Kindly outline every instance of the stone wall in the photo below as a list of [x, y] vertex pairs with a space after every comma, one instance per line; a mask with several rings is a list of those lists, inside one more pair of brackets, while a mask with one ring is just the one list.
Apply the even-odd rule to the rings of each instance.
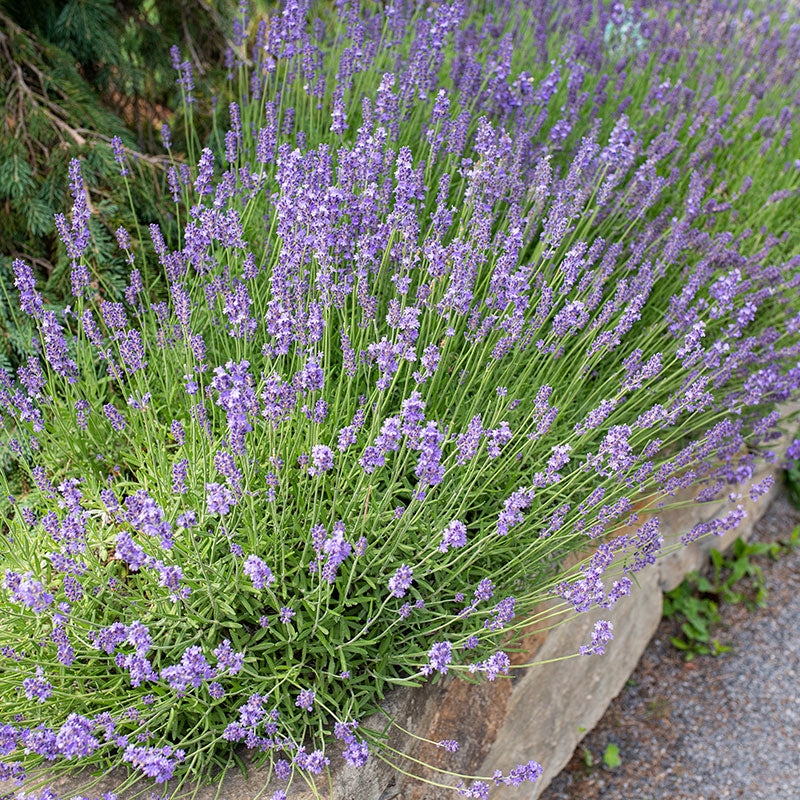
[[[614, 638], [603, 656], [586, 656], [512, 670], [513, 677], [475, 685], [449, 677], [417, 689], [403, 689], [392, 692], [382, 707], [403, 727], [432, 740], [456, 739], [461, 747], [455, 755], [413, 739], [391, 725], [386, 743], [409, 758], [395, 757], [404, 769], [439, 783], [454, 785], [455, 779], [419, 765], [413, 758], [447, 771], [489, 776], [498, 768], [505, 773], [518, 764], [534, 759], [544, 766], [544, 776], [534, 785], [495, 789], [492, 797], [498, 800], [534, 800], [568, 761], [583, 736], [598, 722], [611, 700], [620, 692], [657, 627], [661, 617], [663, 593], [677, 586], [687, 573], [704, 565], [710, 548], [725, 549], [739, 536], [747, 538], [772, 498], [775, 488], [755, 501], [750, 500], [746, 487], [739, 487], [747, 514], [741, 525], [721, 538], [706, 538], [663, 557], [637, 574], [637, 582], [629, 597], [622, 598], [613, 609], [593, 609], [545, 632], [532, 631], [522, 638], [520, 651], [511, 653], [512, 663], [546, 662], [578, 651], [580, 646], [589, 642], [595, 621], [606, 618], [614, 624]], [[318, 795], [297, 782], [288, 796], [293, 800], [312, 800], [318, 796], [342, 800], [442, 800], [455, 797], [454, 791], [409, 779], [376, 757], [359, 771], [346, 766], [334, 751], [332, 781], [318, 784]], [[253, 769], [247, 782], [240, 773], [231, 771], [219, 785], [199, 790], [194, 800], [268, 800], [280, 784], [267, 783], [268, 769]], [[665, 551], [679, 545], [681, 535], [699, 523], [722, 517], [732, 506], [717, 502], [658, 511]], [[126, 773], [122, 771], [99, 776], [91, 797], [118, 788]], [[48, 781], [62, 798], [67, 797], [89, 778], [85, 774], [82, 779], [66, 778]], [[384, 729], [388, 717], [378, 714], [363, 724], [374, 729]], [[776, 468], [764, 468], [751, 481], [757, 483]], [[0, 782], [0, 794], [15, 790], [13, 784]]]

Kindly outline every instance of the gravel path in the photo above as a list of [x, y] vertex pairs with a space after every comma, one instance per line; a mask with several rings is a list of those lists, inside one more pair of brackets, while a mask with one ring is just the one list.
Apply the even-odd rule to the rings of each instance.
[[[718, 638], [734, 650], [716, 657], [700, 656], [688, 664], [668, 640], [677, 633], [677, 623], [664, 619], [625, 689], [610, 706], [600, 723], [580, 744], [568, 765], [543, 794], [540, 800], [721, 800], [729, 798], [752, 800], [800, 800], [800, 548], [795, 548], [776, 561], [761, 556], [756, 562], [762, 567], [768, 590], [767, 607], [749, 611], [743, 604], [722, 606]], [[800, 522], [800, 515], [781, 493], [754, 529], [754, 540], [771, 541], [787, 538]], [[613, 771], [603, 766], [602, 757], [609, 742], [618, 745], [621, 764]], [[586, 768], [583, 748], [587, 748], [598, 767]]]

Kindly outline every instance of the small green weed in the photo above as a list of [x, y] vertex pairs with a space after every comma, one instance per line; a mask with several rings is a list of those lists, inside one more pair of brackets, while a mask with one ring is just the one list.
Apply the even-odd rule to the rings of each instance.
[[[608, 743], [602, 757], [602, 763], [609, 769], [614, 769], [621, 764], [621, 759], [619, 753], [619, 747], [613, 743]], [[601, 766], [599, 761], [596, 761], [594, 756], [588, 747], [582, 748], [584, 772], [588, 775], [592, 774], [595, 770]]]
[[619, 753], [619, 747], [613, 743], [608, 743], [603, 755], [603, 761], [606, 767], [610, 769], [613, 769], [617, 767], [621, 764], [621, 759]]
[[752, 561], [753, 557], [768, 556], [774, 559], [797, 545], [800, 538], [800, 526], [787, 539], [769, 543], [759, 542], [748, 543], [741, 539], [735, 540], [730, 557], [714, 549], [710, 551], [712, 570], [709, 576], [691, 572], [678, 587], [665, 595], [663, 613], [666, 618], [678, 617], [684, 620], [681, 625], [682, 637], [672, 637], [671, 642], [677, 648], [685, 652], [686, 661], [690, 661], [697, 655], [718, 655], [732, 649], [712, 636], [712, 630], [720, 621], [719, 606], [723, 603], [746, 603], [751, 610], [765, 605], [767, 592], [761, 567]]

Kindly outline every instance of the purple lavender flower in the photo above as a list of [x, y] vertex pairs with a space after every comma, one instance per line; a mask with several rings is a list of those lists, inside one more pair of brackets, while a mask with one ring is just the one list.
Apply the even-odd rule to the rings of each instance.
[[181, 459], [173, 464], [172, 469], [172, 478], [173, 484], [172, 489], [174, 494], [187, 494], [188, 488], [185, 482], [188, 472], [189, 463], [188, 459]]
[[89, 635], [91, 646], [98, 650], [102, 650], [108, 654], [112, 654], [117, 646], [128, 640], [128, 627], [122, 623], [116, 622], [111, 625], [92, 632]]
[[90, 241], [89, 220], [90, 214], [87, 203], [86, 188], [81, 172], [80, 160], [76, 159], [71, 159], [69, 166], [70, 188], [73, 199], [71, 221], [69, 225], [63, 213], [54, 215], [54, 220], [61, 239], [64, 243], [72, 263], [72, 289], [74, 296], [80, 297], [89, 286], [89, 275], [85, 264], [78, 263]]
[[413, 576], [413, 572], [412, 568], [403, 563], [396, 571], [394, 575], [388, 580], [388, 587], [391, 595], [398, 598], [403, 598], [412, 584]]
[[251, 314], [252, 302], [246, 284], [237, 281], [232, 290], [224, 293], [223, 309], [230, 324], [229, 334], [234, 338], [250, 340], [255, 334], [258, 324], [257, 320]]
[[450, 642], [445, 641], [434, 643], [428, 653], [429, 662], [422, 669], [423, 674], [430, 675], [433, 671], [437, 671], [442, 674], [447, 674], [452, 658], [452, 646]]
[[369, 755], [369, 747], [365, 741], [354, 741], [348, 744], [342, 753], [342, 758], [351, 766], [357, 768], [363, 767], [368, 759]]
[[510, 771], [509, 776], [502, 781], [505, 785], [515, 787], [525, 782], [535, 782], [540, 778], [543, 773], [543, 768], [538, 762], [531, 760], [526, 764], [522, 764], [515, 767]]
[[485, 628], [495, 631], [501, 629], [504, 625], [515, 617], [515, 612], [514, 612], [516, 601], [513, 596], [508, 596], [498, 603], [491, 613], [491, 619], [487, 619], [484, 624]]
[[628, 440], [631, 434], [631, 428], [626, 425], [618, 425], [612, 427], [601, 444], [599, 454], [605, 457], [609, 472], [618, 473], [626, 469], [633, 463], [632, 450]]
[[194, 185], [195, 190], [199, 196], [203, 196], [211, 192], [211, 187], [210, 183], [213, 175], [213, 152], [209, 149], [205, 147], [202, 151], [200, 160], [198, 164], [198, 176]]
[[236, 504], [236, 499], [232, 492], [224, 485], [215, 482], [213, 483], [206, 483], [206, 500], [207, 510], [209, 514], [219, 514], [223, 516], [227, 515], [230, 511], [232, 506]]
[[314, 774], [320, 774], [323, 768], [330, 763], [329, 759], [325, 757], [321, 750], [316, 750], [309, 754], [306, 754], [305, 747], [300, 746], [294, 758], [294, 762], [300, 770], [305, 770]]
[[488, 600], [493, 596], [494, 590], [493, 581], [489, 578], [483, 578], [478, 584], [474, 592], [475, 601], [479, 602]]
[[580, 646], [580, 655], [593, 655], [591, 654], [602, 655], [605, 651], [605, 645], [613, 639], [613, 624], [605, 620], [600, 620], [595, 623], [590, 645]]
[[232, 129], [226, 132], [224, 139], [225, 145], [225, 155], [226, 161], [230, 164], [234, 164], [237, 159], [237, 147], [238, 143], [236, 134]]
[[18, 367], [17, 375], [20, 382], [28, 391], [32, 395], [36, 397], [41, 397], [41, 390], [46, 384], [47, 380], [42, 370], [40, 362], [37, 358], [30, 357], [26, 365]]
[[103, 406], [103, 410], [105, 415], [111, 424], [114, 431], [121, 432], [125, 429], [126, 425], [125, 419], [115, 406], [109, 403]]
[[185, 442], [185, 432], [181, 423], [177, 420], [173, 419], [170, 426], [170, 432], [177, 444], [182, 446]]
[[25, 313], [35, 318], [41, 317], [44, 309], [41, 296], [36, 290], [36, 283], [32, 268], [20, 259], [15, 259], [12, 264], [14, 273], [14, 282], [20, 294], [20, 306]]
[[286, 606], [282, 606], [279, 612], [279, 618], [282, 624], [288, 624], [292, 618], [297, 614], [292, 608]]
[[463, 522], [456, 520], [452, 520], [444, 530], [442, 534], [442, 539], [438, 547], [439, 551], [445, 553], [451, 548], [463, 547], [466, 543], [466, 527]]
[[501, 452], [501, 448], [511, 440], [513, 434], [507, 421], [502, 421], [498, 429], [492, 429], [485, 432], [488, 440], [487, 445], [488, 454], [490, 458], [496, 458], [500, 456]]
[[302, 708], [312, 712], [315, 698], [315, 692], [310, 689], [302, 689], [296, 699], [295, 704], [296, 707]]
[[42, 613], [52, 603], [54, 598], [52, 594], [46, 591], [42, 582], [35, 580], [32, 572], [27, 572], [21, 575], [10, 570], [6, 570], [4, 579], [3, 586], [10, 591], [14, 601], [23, 604], [37, 614]]
[[321, 475], [334, 467], [334, 454], [330, 447], [323, 445], [313, 445], [311, 453], [312, 464], [308, 468], [308, 475], [313, 476]]
[[473, 781], [470, 787], [466, 787], [461, 781], [456, 787], [458, 796], [469, 798], [476, 800], [488, 800], [490, 785], [484, 781]]
[[243, 567], [244, 573], [250, 577], [255, 589], [262, 589], [271, 585], [275, 580], [273, 573], [263, 560], [252, 554], [247, 557]]
[[172, 548], [171, 524], [166, 520], [164, 511], [149, 494], [143, 488], [125, 499], [125, 518], [134, 528], [149, 536], [159, 539], [162, 548], [167, 549]]
[[459, 435], [456, 439], [456, 443], [459, 453], [457, 459], [457, 463], [461, 465], [465, 464], [473, 458], [477, 453], [480, 447], [481, 440], [484, 434], [481, 415], [476, 415], [470, 422], [465, 433]]
[[214, 656], [217, 658], [217, 664], [218, 670], [223, 669], [227, 671], [228, 675], [235, 675], [239, 673], [243, 667], [244, 663], [244, 653], [236, 653], [233, 649], [229, 640], [224, 639], [213, 652]]
[[511, 528], [524, 522], [524, 518], [521, 512], [530, 505], [534, 497], [533, 490], [521, 488], [504, 501], [504, 508], [498, 516], [497, 531], [498, 535], [507, 535]]
[[212, 380], [212, 387], [217, 394], [216, 405], [221, 407], [225, 412], [231, 449], [236, 453], [243, 452], [245, 437], [253, 428], [250, 417], [258, 407], [252, 376], [248, 372], [249, 362], [245, 360], [238, 363], [229, 360], [224, 367], [219, 366], [214, 369], [215, 376]]
[[170, 49], [173, 68], [178, 72], [177, 82], [184, 94], [184, 99], [187, 105], [192, 105], [195, 99], [193, 95], [194, 86], [193, 71], [190, 61], [180, 61], [180, 52], [177, 46], [173, 45]]
[[54, 311], [42, 311], [41, 320], [45, 356], [49, 364], [57, 374], [67, 379], [69, 383], [76, 383], [79, 377], [78, 366], [69, 354], [66, 340], [63, 333], [62, 327], [58, 321]]
[[325, 561], [320, 570], [321, 577], [331, 583], [335, 580], [338, 568], [350, 555], [353, 547], [344, 539], [345, 526], [341, 520], [334, 524], [332, 533], [323, 540], [320, 548], [324, 557]]
[[71, 713], [58, 731], [55, 738], [55, 744], [60, 754], [70, 761], [74, 757], [87, 756], [99, 746], [99, 742], [92, 734], [94, 726], [90, 720], [76, 713]]
[[489, 681], [494, 681], [500, 674], [508, 674], [510, 667], [510, 660], [508, 656], [505, 652], [500, 651], [494, 654], [484, 661], [480, 662], [476, 668], [483, 673]]
[[123, 364], [128, 372], [133, 373], [147, 366], [147, 362], [144, 357], [145, 351], [143, 340], [140, 332], [135, 330], [128, 330], [121, 333], [118, 339], [118, 345]]
[[752, 501], [756, 500], [767, 493], [774, 484], [774, 476], [768, 474], [763, 480], [752, 485], [749, 491], [749, 495]]
[[184, 651], [179, 664], [161, 669], [161, 678], [167, 681], [171, 688], [181, 692], [190, 686], [197, 688], [205, 681], [212, 679], [216, 675], [216, 671], [208, 663], [199, 646], [194, 645]]
[[125, 155], [123, 146], [120, 137], [114, 136], [111, 141], [111, 145], [115, 161], [120, 165], [120, 175], [124, 177], [128, 176], [129, 172], [125, 163]]
[[420, 440], [419, 447], [420, 455], [415, 468], [415, 474], [423, 485], [437, 486], [443, 480], [445, 470], [441, 462], [443, 454], [442, 447], [445, 437], [439, 429], [436, 422], [429, 421], [420, 433]]
[[173, 752], [169, 745], [163, 748], [137, 747], [133, 745], [129, 745], [123, 750], [122, 759], [141, 770], [144, 775], [154, 779], [156, 783], [165, 783], [170, 780], [179, 760], [178, 755], [179, 751], [175, 751], [175, 758], [171, 758]]
[[27, 678], [23, 680], [23, 686], [26, 697], [30, 700], [37, 698], [40, 703], [44, 702], [52, 695], [53, 687], [45, 677], [41, 666], [37, 666], [36, 671], [36, 676]]

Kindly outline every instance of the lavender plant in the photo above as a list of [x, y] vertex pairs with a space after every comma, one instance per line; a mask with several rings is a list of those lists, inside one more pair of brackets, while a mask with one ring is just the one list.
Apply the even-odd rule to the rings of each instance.
[[[798, 18], [768, 6], [740, 12], [738, 3], [596, 7], [581, 3], [485, 4], [464, 2], [425, 5], [287, 4], [269, 20], [250, 24], [244, 5], [234, 31], [224, 123], [203, 143], [191, 128], [192, 71], [176, 49], [173, 58], [187, 107], [189, 160], [181, 160], [163, 131], [181, 247], [170, 250], [157, 224], [116, 234], [132, 268], [124, 304], [107, 300], [91, 255], [87, 198], [79, 161], [72, 164], [73, 213], [56, 221], [72, 261], [73, 308], [59, 316], [43, 302], [25, 260], [14, 262], [21, 312], [36, 325], [39, 356], [0, 381], [7, 445], [29, 477], [30, 492], [3, 504], [0, 776], [31, 789], [79, 766], [131, 768], [122, 790], [144, 776], [176, 793], [231, 766], [244, 745], [281, 780], [314, 782], [337, 753], [356, 768], [374, 756], [412, 773], [416, 765], [361, 723], [388, 690], [449, 674], [489, 682], [510, 674], [509, 646], [521, 630], [544, 629], [591, 608], [614, 606], [662, 549], [658, 509], [728, 496], [729, 513], [684, 533], [684, 543], [733, 528], [745, 514], [735, 487], [776, 454], [782, 403], [798, 393], [800, 255], [790, 200], [797, 194]], [[486, 798], [492, 780], [443, 774], [462, 796]], [[602, 653], [614, 631], [600, 621], [590, 642], [570, 657]], [[510, 785], [539, 778], [541, 767], [534, 760], [493, 781]], [[137, 265], [154, 250], [164, 273], [146, 286]], [[567, 555], [592, 552], [568, 570]]]

